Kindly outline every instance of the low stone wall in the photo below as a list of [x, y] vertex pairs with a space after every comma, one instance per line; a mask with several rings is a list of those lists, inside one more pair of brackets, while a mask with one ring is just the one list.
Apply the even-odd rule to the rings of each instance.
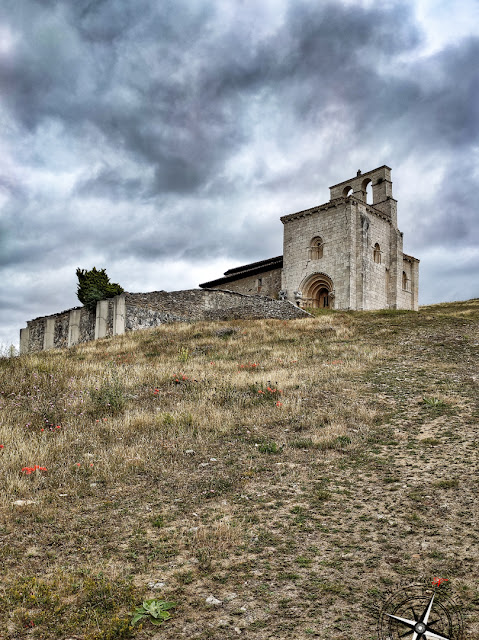
[[289, 319], [308, 316], [305, 312], [287, 301], [281, 301], [270, 299], [260, 295], [253, 296], [224, 290], [210, 289], [175, 291], [173, 292], [160, 291], [143, 294], [125, 294], [126, 318], [125, 329], [128, 331], [170, 322], [185, 322], [199, 320], [207, 320], [216, 321], [234, 319], [273, 318], [282, 319]]
[[275, 300], [258, 295], [252, 296], [229, 291], [212, 289], [200, 289], [171, 292], [161, 291], [146, 293], [126, 293], [97, 303], [96, 313], [90, 312], [84, 307], [78, 307], [50, 316], [37, 318], [27, 322], [27, 329], [20, 329], [20, 354], [34, 352], [54, 348], [63, 348], [95, 339], [122, 334], [126, 331], [134, 331], [167, 323], [204, 320], [215, 321], [238, 319], [258, 319], [262, 318], [289, 319], [308, 317], [308, 313], [288, 302]]
[[62, 348], [71, 346], [77, 343], [95, 339], [95, 313], [89, 311], [84, 307], [76, 307], [50, 316], [36, 318], [27, 322], [27, 329], [20, 329], [20, 353], [36, 352], [52, 348]]

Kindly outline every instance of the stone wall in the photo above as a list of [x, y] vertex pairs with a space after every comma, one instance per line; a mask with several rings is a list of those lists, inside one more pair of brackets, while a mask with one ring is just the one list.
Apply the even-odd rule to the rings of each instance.
[[212, 288], [218, 290], [226, 290], [249, 295], [259, 295], [277, 299], [282, 286], [282, 269], [278, 268], [255, 275], [243, 278]]
[[27, 329], [20, 329], [20, 353], [35, 352], [47, 349], [68, 347], [79, 342], [84, 342], [95, 338], [95, 312], [90, 312], [84, 307], [76, 307], [50, 316], [36, 318], [27, 322]]
[[50, 316], [37, 318], [27, 322], [27, 328], [20, 331], [20, 354], [34, 352], [52, 348], [62, 348], [99, 338], [122, 334], [126, 331], [134, 331], [167, 323], [196, 321], [200, 320], [215, 321], [239, 319], [258, 319], [263, 318], [290, 319], [308, 317], [308, 314], [287, 301], [273, 300], [260, 295], [250, 296], [235, 292], [210, 289], [171, 292], [161, 291], [146, 293], [124, 293], [111, 299], [98, 301], [95, 314], [84, 307], [78, 307]]
[[220, 321], [218, 320], [266, 318], [290, 319], [307, 316], [304, 312], [288, 302], [275, 300], [259, 295], [252, 296], [225, 290], [207, 289], [172, 292], [161, 291], [144, 294], [125, 294], [126, 316], [125, 329], [128, 331], [170, 322], [185, 322], [199, 320]]
[[[287, 291], [287, 296], [290, 301], [295, 301], [294, 290], [302, 290], [309, 277], [317, 273], [324, 273], [332, 279], [335, 291], [335, 308], [344, 309], [351, 309], [350, 296], [351, 291], [350, 280], [350, 247], [351, 205], [346, 202], [335, 202], [334, 205], [323, 206], [284, 218], [283, 277], [282, 289]], [[315, 259], [310, 258], [310, 241], [316, 237], [321, 237], [323, 243], [323, 254], [321, 258]]]
[[[356, 231], [357, 235], [356, 246], [356, 263], [357, 267], [356, 282], [356, 294], [357, 308], [365, 310], [388, 308], [391, 295], [388, 289], [391, 284], [391, 235], [396, 233], [390, 221], [381, 217], [372, 211], [367, 205], [357, 203], [352, 205], [357, 211]], [[378, 243], [380, 250], [380, 263], [375, 263], [374, 258], [374, 247]]]

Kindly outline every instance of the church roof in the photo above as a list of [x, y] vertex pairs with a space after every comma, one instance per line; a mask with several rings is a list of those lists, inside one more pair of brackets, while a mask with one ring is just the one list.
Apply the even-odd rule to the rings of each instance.
[[224, 273], [224, 277], [215, 280], [200, 284], [199, 288], [210, 288], [255, 275], [269, 271], [283, 268], [283, 255], [276, 257], [244, 265], [228, 270]]
[[[391, 222], [391, 218], [381, 210], [370, 204], [358, 199], [351, 195], [351, 196], [335, 198], [321, 205], [312, 207], [308, 209], [297, 212], [280, 217], [281, 222], [284, 224], [292, 220], [305, 217], [321, 211], [334, 208], [343, 203], [350, 202], [354, 202], [366, 206], [366, 211], [379, 217], [387, 221]], [[394, 200], [392, 197], [390, 200]]]

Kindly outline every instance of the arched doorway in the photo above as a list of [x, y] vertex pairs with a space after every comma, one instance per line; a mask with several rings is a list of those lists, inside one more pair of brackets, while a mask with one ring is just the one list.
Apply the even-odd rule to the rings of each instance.
[[331, 308], [333, 300], [333, 284], [331, 278], [323, 273], [316, 273], [306, 279], [302, 286], [302, 307], [319, 308]]
[[318, 294], [317, 300], [319, 309], [320, 308], [328, 308], [329, 306], [329, 291], [325, 288], [321, 288]]

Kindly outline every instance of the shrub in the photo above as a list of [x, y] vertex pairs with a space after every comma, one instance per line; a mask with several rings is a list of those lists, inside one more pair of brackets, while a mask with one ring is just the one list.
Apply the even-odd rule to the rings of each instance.
[[121, 294], [124, 290], [119, 284], [111, 283], [105, 269], [98, 270], [94, 267], [89, 271], [83, 269], [77, 268], [76, 273], [78, 281], [77, 297], [82, 304], [91, 311], [95, 311], [97, 302]]

